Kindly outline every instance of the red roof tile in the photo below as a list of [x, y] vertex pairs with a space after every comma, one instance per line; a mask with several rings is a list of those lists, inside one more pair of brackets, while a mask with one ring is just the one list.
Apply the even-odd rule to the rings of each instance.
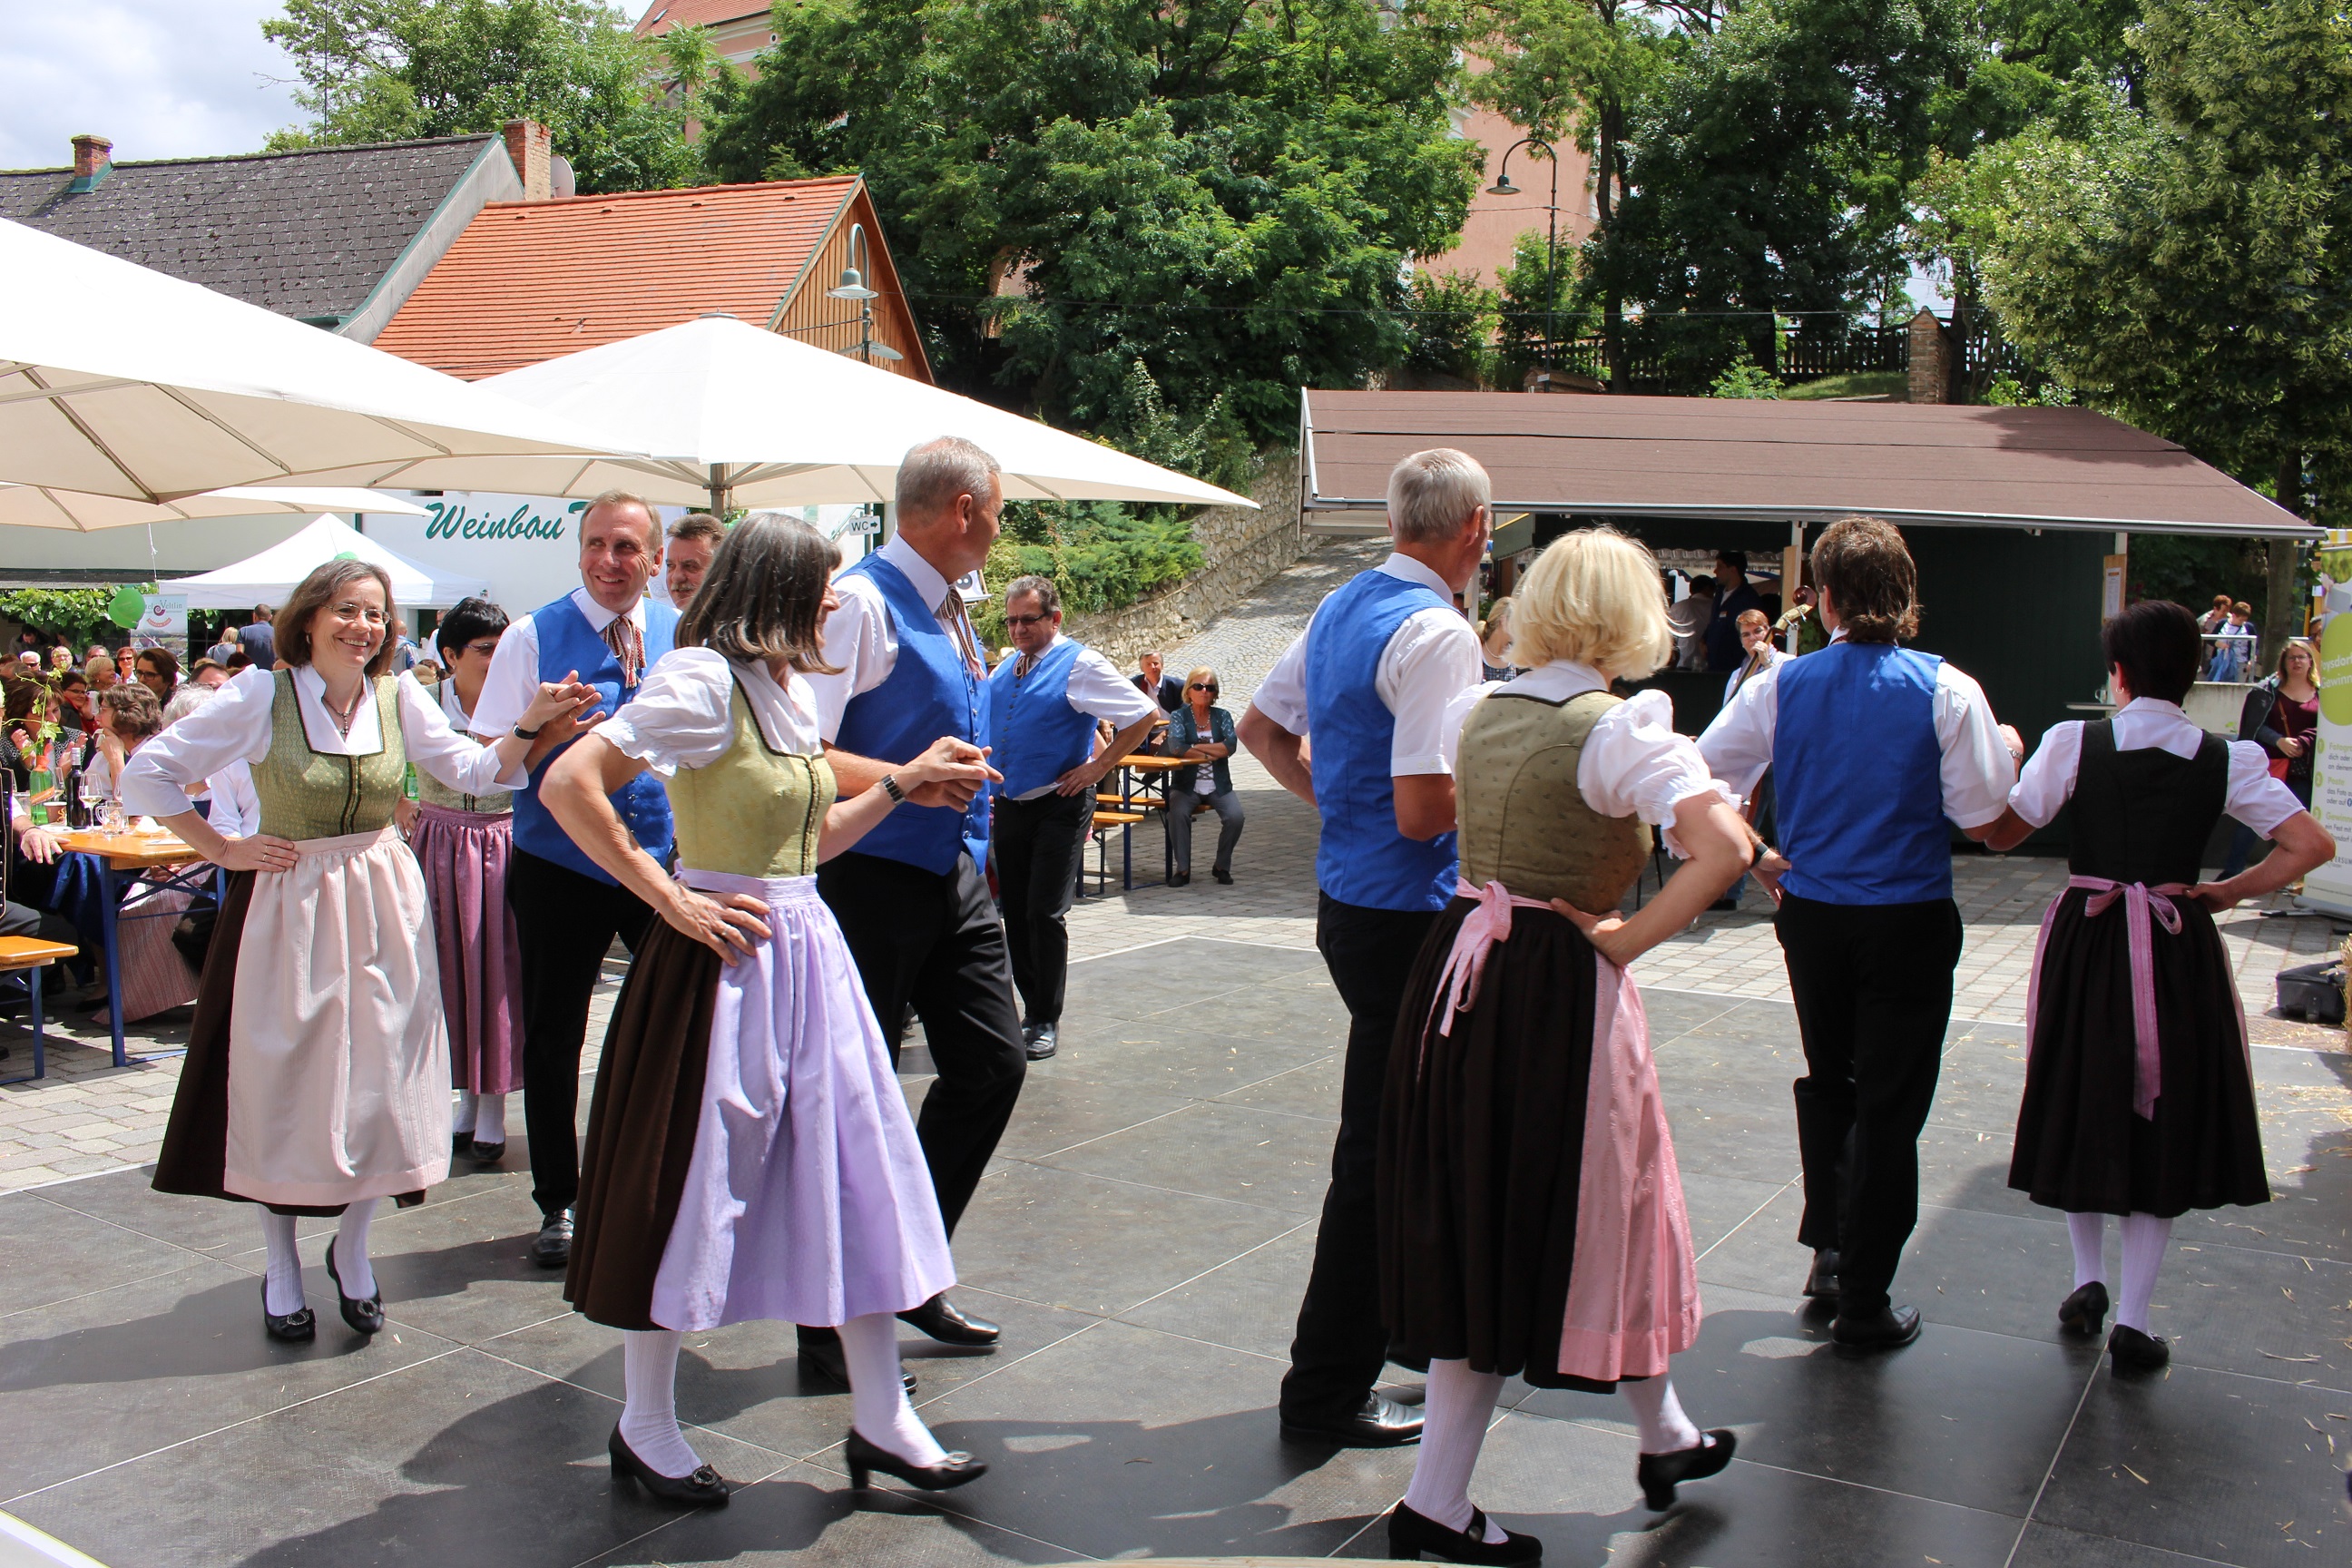
[[[480, 378], [722, 310], [767, 328], [803, 279], [813, 255], [854, 203], [871, 240], [880, 229], [855, 176], [490, 205], [477, 216], [374, 342], [374, 346], [467, 379]], [[895, 294], [895, 277], [878, 256], [877, 285]]]
[[728, 22], [765, 16], [770, 8], [752, 0], [653, 0], [634, 29], [639, 37], [654, 37], [681, 26], [715, 26]]

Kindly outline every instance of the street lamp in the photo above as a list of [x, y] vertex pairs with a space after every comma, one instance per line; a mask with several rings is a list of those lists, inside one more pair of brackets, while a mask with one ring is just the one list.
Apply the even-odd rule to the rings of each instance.
[[855, 351], [863, 363], [872, 363], [877, 359], [894, 362], [903, 359], [901, 353], [874, 339], [872, 301], [881, 296], [865, 283], [865, 272], [870, 265], [862, 224], [852, 224], [845, 262], [837, 285], [826, 291], [828, 298], [855, 301], [859, 307], [860, 341]]
[[1558, 174], [1558, 161], [1553, 146], [1539, 137], [1526, 137], [1505, 150], [1496, 183], [1486, 189], [1489, 195], [1509, 197], [1525, 194], [1510, 181], [1507, 165], [1510, 155], [1521, 148], [1530, 148], [1551, 163], [1550, 193], [1548, 206], [1546, 293], [1546, 327], [1542, 369], [1538, 384], [1549, 392], [1553, 361], [1553, 345], [1556, 335]]

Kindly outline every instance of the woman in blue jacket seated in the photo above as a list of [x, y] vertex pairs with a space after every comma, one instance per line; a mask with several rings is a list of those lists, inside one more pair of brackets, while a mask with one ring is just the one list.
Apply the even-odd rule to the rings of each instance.
[[1172, 713], [1162, 751], [1165, 755], [1188, 759], [1196, 765], [1175, 770], [1169, 775], [1167, 823], [1171, 857], [1170, 886], [1182, 887], [1190, 882], [1192, 819], [1200, 803], [1205, 803], [1221, 819], [1212, 874], [1219, 884], [1232, 885], [1232, 854], [1244, 825], [1244, 813], [1231, 781], [1229, 761], [1237, 746], [1234, 721], [1227, 710], [1214, 704], [1220, 687], [1214, 668], [1194, 668], [1185, 679], [1184, 704]]

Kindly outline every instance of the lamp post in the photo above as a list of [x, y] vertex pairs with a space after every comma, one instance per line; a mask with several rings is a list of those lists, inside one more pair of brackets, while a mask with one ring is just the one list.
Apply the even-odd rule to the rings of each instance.
[[854, 352], [862, 362], [870, 364], [878, 360], [895, 362], [903, 359], [901, 353], [874, 339], [872, 301], [880, 295], [865, 283], [865, 273], [869, 264], [862, 224], [853, 223], [850, 231], [846, 263], [836, 286], [826, 291], [828, 298], [855, 301], [859, 309], [860, 340]]
[[1542, 370], [1539, 374], [1539, 386], [1549, 392], [1553, 363], [1557, 277], [1558, 161], [1553, 146], [1540, 137], [1526, 137], [1505, 150], [1496, 184], [1486, 188], [1487, 194], [1509, 197], [1523, 194], [1509, 179], [1507, 165], [1510, 155], [1521, 148], [1532, 148], [1551, 164], [1550, 192], [1548, 205], [1546, 292], [1546, 325]]

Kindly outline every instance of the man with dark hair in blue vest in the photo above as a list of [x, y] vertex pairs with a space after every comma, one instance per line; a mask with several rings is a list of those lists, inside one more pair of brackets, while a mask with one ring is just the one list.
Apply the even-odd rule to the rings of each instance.
[[1963, 929], [1953, 894], [1949, 824], [1981, 842], [2003, 818], [2023, 746], [2014, 729], [1998, 724], [1979, 683], [1941, 658], [1897, 646], [1917, 629], [1916, 569], [1898, 531], [1878, 519], [1846, 518], [1831, 524], [1811, 553], [1820, 616], [1834, 639], [1826, 647], [1751, 675], [1699, 740], [1709, 770], [1745, 793], [1771, 767], [1782, 858], [1776, 920], [1809, 1071], [1793, 1084], [1805, 1198], [1798, 1241], [1815, 1252], [1804, 1294], [1836, 1307], [1832, 1339], [1847, 1352], [1899, 1348], [1918, 1337], [1919, 1312], [1892, 1304], [1890, 1287], [1917, 1212], [1917, 1140], [1933, 1102]]
[[[541, 1226], [531, 1254], [543, 1268], [562, 1268], [568, 1262], [578, 1178], [576, 1121], [580, 1064], [591, 1000], [606, 954], [616, 934], [634, 953], [652, 919], [649, 907], [583, 854], [538, 798], [546, 766], [576, 732], [580, 721], [551, 724], [545, 732], [521, 731], [518, 724], [542, 680], [577, 679], [601, 693], [586, 722], [614, 713], [635, 695], [648, 666], [672, 649], [677, 614], [645, 591], [662, 561], [662, 527], [651, 506], [634, 495], [608, 490], [581, 512], [580, 588], [512, 622], [502, 635], [473, 713], [474, 732], [493, 742], [511, 731], [535, 742], [526, 760], [530, 783], [514, 795], [513, 852], [507, 895], [515, 913], [521, 982], [525, 1122]], [[668, 858], [673, 820], [660, 779], [648, 771], [614, 797], [614, 805], [641, 847], [658, 860]]]
[[1484, 468], [1465, 452], [1439, 448], [1405, 458], [1390, 476], [1387, 516], [1395, 552], [1330, 595], [1256, 691], [1237, 734], [1282, 785], [1319, 810], [1318, 945], [1351, 1020], [1331, 1174], [1279, 1407], [1286, 1435], [1347, 1446], [1381, 1447], [1418, 1440], [1420, 1415], [1375, 1391], [1390, 1342], [1380, 1313], [1375, 1181], [1383, 1079], [1403, 992], [1424, 939], [1455, 892], [1454, 787], [1442, 726], [1447, 703], [1483, 678], [1480, 645], [1455, 600], [1474, 584], [1491, 533], [1490, 486]]
[[[837, 918], [895, 1058], [908, 1006], [919, 1016], [935, 1075], [916, 1121], [947, 1230], [951, 1236], [1011, 1117], [1027, 1068], [1004, 933], [984, 879], [990, 826], [987, 784], [1001, 776], [983, 761], [989, 740], [985, 668], [956, 580], [980, 568], [998, 533], [1003, 494], [997, 462], [968, 440], [941, 437], [917, 445], [903, 458], [897, 478], [889, 541], [835, 578], [838, 605], [825, 623], [824, 659], [837, 673], [814, 675], [819, 728], [843, 799], [879, 787], [908, 803], [847, 851], [819, 867], [817, 889]], [[939, 1342], [978, 1349], [996, 1343], [998, 1325], [961, 1312], [943, 1294], [899, 1316]], [[962, 740], [971, 775], [953, 783], [902, 793], [890, 771], [945, 736]], [[833, 1329], [802, 1328], [801, 1359], [846, 1384], [840, 1342]]]
[[[999, 884], [1014, 984], [1024, 1006], [1023, 1031], [1030, 1061], [1055, 1056], [1066, 987], [1068, 945], [1066, 918], [1075, 898], [1098, 783], [1164, 718], [1156, 702], [1123, 679], [1100, 653], [1062, 635], [1059, 589], [1045, 577], [1022, 576], [1004, 586], [1003, 605], [1015, 652], [993, 671], [987, 692], [993, 761], [1004, 782], [992, 789], [992, 823]], [[1115, 733], [1098, 752], [1094, 745], [1097, 721], [1114, 726]]]

